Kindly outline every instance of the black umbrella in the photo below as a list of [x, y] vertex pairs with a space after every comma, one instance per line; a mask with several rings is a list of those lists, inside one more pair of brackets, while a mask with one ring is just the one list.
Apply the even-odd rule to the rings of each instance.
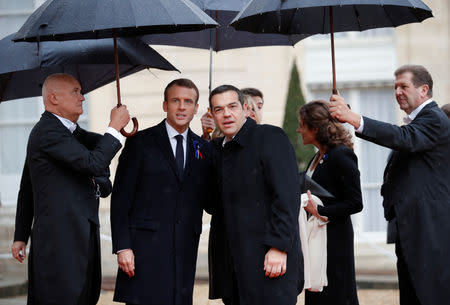
[[[14, 43], [11, 39], [13, 34], [0, 40], [0, 102], [10, 100], [37, 96], [41, 95], [42, 85], [46, 77], [54, 73], [68, 73], [77, 78], [83, 89], [83, 93], [87, 93], [115, 80], [114, 73], [115, 69], [113, 49], [113, 43], [111, 39], [69, 41], [65, 42], [44, 42], [40, 44], [40, 50], [38, 55], [36, 45], [25, 42]], [[121, 78], [150, 67], [165, 70], [178, 70], [157, 52], [137, 38], [118, 38], [118, 55], [121, 62], [120, 69]]]
[[231, 25], [239, 30], [262, 33], [319, 34], [331, 33], [332, 68], [333, 74], [333, 93], [337, 93], [336, 84], [334, 50], [334, 32], [353, 31], [362, 31], [370, 29], [386, 27], [395, 27], [409, 23], [420, 22], [432, 16], [431, 10], [420, 0], [301, 0], [250, 0], [244, 9], [236, 16]]
[[[191, 2], [187, 0], [75, 0], [71, 1], [63, 0], [47, 0], [30, 16], [14, 37], [14, 41], [29, 41], [68, 40], [87, 39], [114, 38], [114, 50], [117, 55], [116, 36], [134, 36], [155, 33], [167, 33], [198, 30], [216, 26], [218, 24]], [[118, 61], [116, 54], [116, 75], [118, 106], [121, 106]], [[129, 136], [134, 135], [137, 131], [137, 119], [133, 118], [134, 129], [130, 134], [122, 130], [122, 134]]]
[[287, 34], [258, 34], [242, 31], [237, 31], [232, 27], [228, 25], [249, 0], [230, 0], [226, 1], [220, 0], [190, 0], [220, 24], [218, 27], [199, 31], [178, 33], [168, 35], [164, 34], [154, 34], [142, 36], [142, 40], [153, 45], [167, 45], [206, 49], [210, 50], [209, 85], [209, 89], [211, 92], [212, 72], [212, 51], [220, 51], [232, 49], [261, 46], [288, 45], [292, 46], [302, 39], [311, 35]]

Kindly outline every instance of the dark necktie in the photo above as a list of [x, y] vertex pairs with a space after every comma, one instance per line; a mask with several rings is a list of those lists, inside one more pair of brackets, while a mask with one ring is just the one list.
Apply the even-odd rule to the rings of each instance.
[[183, 140], [183, 136], [179, 134], [180, 135], [175, 136], [176, 140], [177, 140], [176, 153], [176, 161], [178, 173], [180, 178], [184, 177], [183, 176], [184, 159]]

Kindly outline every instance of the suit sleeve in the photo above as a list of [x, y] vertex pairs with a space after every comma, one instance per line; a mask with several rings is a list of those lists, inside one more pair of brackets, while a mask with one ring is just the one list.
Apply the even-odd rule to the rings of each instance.
[[132, 245], [129, 228], [129, 216], [134, 200], [136, 187], [139, 183], [141, 163], [142, 148], [139, 144], [139, 140], [138, 136], [127, 139], [124, 149], [120, 155], [119, 162], [116, 172], [111, 200], [111, 207], [110, 211], [112, 238], [113, 253], [117, 253], [117, 251], [125, 249], [132, 249]]
[[221, 198], [219, 191], [220, 179], [218, 169], [219, 169], [218, 158], [218, 152], [216, 147], [210, 142], [205, 142], [208, 148], [209, 156], [208, 162], [209, 162], [207, 177], [207, 183], [205, 201], [203, 208], [207, 213], [213, 215], [217, 211], [220, 206]]
[[93, 132], [89, 132], [83, 129], [77, 125], [77, 127], [74, 132], [73, 134], [77, 140], [87, 148], [90, 150], [93, 150], [102, 137], [102, 135]]
[[334, 199], [337, 201], [332, 204], [325, 206], [318, 206], [319, 215], [326, 216], [331, 220], [334, 218], [345, 217], [360, 212], [363, 208], [360, 181], [360, 174], [357, 163], [357, 157], [350, 148], [338, 147], [333, 152], [329, 161], [333, 169], [328, 173], [335, 178], [335, 183], [339, 186], [338, 188], [341, 192], [340, 198]]
[[435, 111], [424, 109], [419, 114], [410, 124], [402, 126], [398, 126], [364, 117], [364, 128], [361, 134], [356, 133], [357, 136], [364, 139], [372, 142], [398, 151], [415, 152], [430, 150], [436, 145], [441, 132], [440, 131], [442, 125], [439, 117], [433, 112]]
[[94, 181], [96, 185], [96, 189], [98, 186], [98, 190], [100, 193], [100, 197], [105, 198], [109, 196], [111, 194], [112, 190], [112, 184], [109, 178], [110, 176], [110, 172], [108, 168], [107, 168], [104, 173], [100, 176], [98, 176], [94, 177]]
[[267, 184], [270, 188], [272, 196], [270, 222], [266, 227], [265, 240], [265, 244], [269, 246], [285, 252], [289, 252], [291, 248], [294, 238], [294, 234], [298, 234], [298, 218], [300, 202], [298, 167], [294, 150], [286, 134], [280, 128], [270, 128], [264, 135], [264, 140], [262, 156], [265, 179]]
[[52, 158], [59, 161], [77, 171], [93, 176], [101, 176], [121, 147], [121, 143], [110, 134], [106, 134], [99, 139], [94, 149], [90, 150], [82, 144], [73, 136], [69, 133], [55, 129], [46, 131], [42, 136], [40, 140], [41, 149]]
[[14, 241], [24, 241], [26, 244], [31, 233], [32, 224], [34, 215], [34, 207], [33, 194], [30, 174], [28, 168], [26, 160], [25, 163], [22, 175], [18, 197], [15, 225]]

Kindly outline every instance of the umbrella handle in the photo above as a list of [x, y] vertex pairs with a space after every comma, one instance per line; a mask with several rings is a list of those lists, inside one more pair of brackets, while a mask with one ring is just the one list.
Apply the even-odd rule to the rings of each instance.
[[132, 120], [133, 124], [133, 128], [131, 132], [129, 133], [127, 132], [123, 129], [120, 131], [123, 136], [127, 137], [131, 137], [135, 135], [137, 133], [139, 125], [138, 126], [138, 122], [135, 116], [134, 118], [133, 116]]

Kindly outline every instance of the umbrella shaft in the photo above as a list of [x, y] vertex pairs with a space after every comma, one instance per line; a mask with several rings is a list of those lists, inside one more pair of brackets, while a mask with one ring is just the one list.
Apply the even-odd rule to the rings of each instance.
[[333, 9], [330, 5], [329, 9], [330, 19], [330, 28], [331, 42], [331, 46], [332, 66], [332, 70], [333, 90], [333, 94], [337, 94], [336, 84], [336, 80], [335, 61], [335, 57], [334, 38], [333, 11]]
[[117, 41], [116, 32], [114, 28], [113, 30], [113, 36], [114, 46], [115, 66], [116, 85], [117, 91], [117, 107], [119, 107], [122, 105], [121, 103], [120, 84], [119, 78], [120, 80], [119, 71], [118, 51], [117, 45]]

